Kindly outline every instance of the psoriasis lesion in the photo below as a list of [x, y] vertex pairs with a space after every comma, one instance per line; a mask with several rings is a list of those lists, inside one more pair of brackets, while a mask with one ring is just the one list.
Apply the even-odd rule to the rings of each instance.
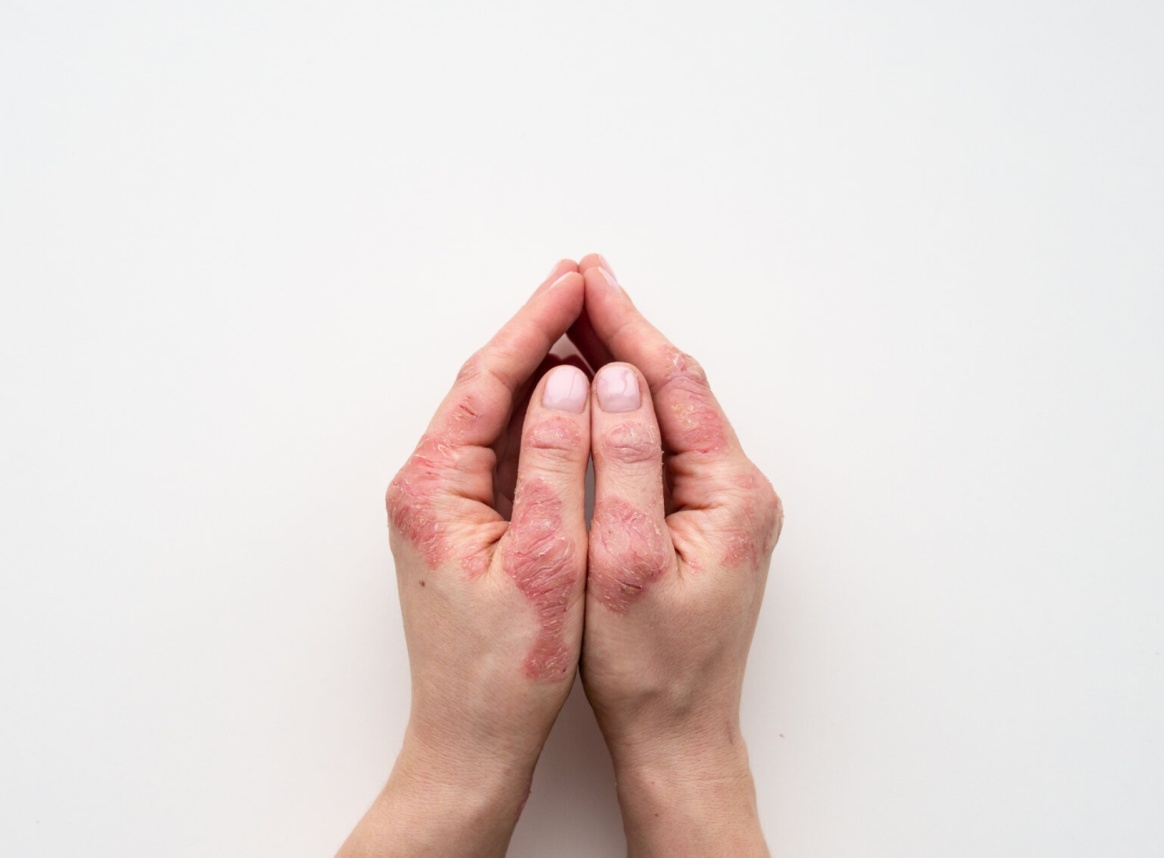
[[580, 577], [580, 569], [573, 540], [564, 532], [561, 500], [546, 481], [538, 478], [519, 482], [514, 507], [514, 516], [502, 544], [501, 566], [535, 611], [537, 626], [535, 642], [524, 663], [525, 673], [533, 679], [558, 679], [568, 673], [574, 662], [565, 643], [565, 626], [572, 593]]
[[540, 420], [528, 432], [526, 440], [528, 445], [534, 448], [566, 452], [572, 452], [578, 449], [582, 441], [581, 432], [575, 421], [558, 417]]
[[668, 410], [670, 418], [667, 429], [676, 435], [682, 449], [708, 453], [722, 450], [727, 440], [727, 433], [723, 417], [714, 399], [705, 372], [695, 359], [672, 346], [666, 354], [669, 369], [664, 379], [655, 392], [659, 404]]
[[444, 525], [438, 513], [435, 500], [446, 481], [447, 475], [457, 467], [457, 448], [448, 437], [438, 434], [425, 434], [408, 460], [392, 480], [385, 495], [390, 526], [420, 552], [429, 568], [435, 568], [448, 558], [448, 542]]
[[656, 516], [651, 516], [624, 499], [615, 497], [603, 500], [596, 507], [591, 529], [589, 587], [594, 596], [607, 608], [617, 613], [623, 613], [676, 562], [663, 521]]
[[656, 461], [661, 458], [661, 441], [658, 430], [647, 423], [633, 420], [617, 424], [600, 439], [602, 453], [621, 463], [635, 463]]

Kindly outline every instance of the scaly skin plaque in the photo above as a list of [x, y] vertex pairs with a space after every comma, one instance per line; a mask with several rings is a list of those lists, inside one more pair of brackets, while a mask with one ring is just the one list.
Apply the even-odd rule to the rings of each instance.
[[710, 390], [705, 372], [694, 359], [672, 346], [668, 351], [668, 360], [671, 366], [657, 396], [673, 416], [669, 426], [679, 434], [680, 445], [685, 449], [706, 453], [721, 450], [727, 441], [724, 423]]
[[[450, 475], [463, 465], [464, 454], [469, 448], [465, 446], [465, 437], [481, 418], [480, 398], [469, 392], [455, 401], [433, 425], [440, 428], [423, 435], [414, 452], [389, 485], [386, 500], [390, 521], [396, 531], [419, 550], [429, 568], [435, 568], [448, 559], [450, 550], [436, 503]], [[465, 555], [461, 565], [473, 575], [482, 565], [476, 556]], [[470, 365], [476, 366], [471, 359], [462, 370], [462, 375]]]
[[564, 418], [548, 418], [539, 422], [530, 429], [526, 441], [531, 448], [568, 451], [577, 450], [581, 442], [581, 433], [575, 421]]
[[519, 484], [514, 504], [514, 517], [503, 541], [502, 567], [535, 610], [538, 624], [537, 639], [525, 662], [526, 675], [536, 679], [558, 679], [564, 676], [574, 664], [564, 640], [565, 624], [572, 589], [575, 583], [577, 566], [573, 541], [565, 534], [560, 499], [544, 480], [532, 479]]
[[413, 544], [420, 552], [430, 569], [438, 567], [448, 557], [448, 547], [442, 524], [436, 513], [434, 500], [442, 487], [445, 474], [455, 467], [454, 447], [445, 438], [425, 434], [408, 461], [391, 482], [387, 495], [387, 505], [390, 522], [399, 534]]
[[596, 508], [591, 528], [591, 566], [588, 583], [590, 590], [601, 603], [616, 613], [624, 613], [636, 599], [672, 565], [675, 560], [662, 524], [623, 499], [614, 498], [600, 502]]
[[629, 421], [616, 425], [599, 440], [602, 452], [613, 460], [620, 463], [641, 463], [661, 460], [661, 443], [658, 431], [654, 427], [639, 421]]

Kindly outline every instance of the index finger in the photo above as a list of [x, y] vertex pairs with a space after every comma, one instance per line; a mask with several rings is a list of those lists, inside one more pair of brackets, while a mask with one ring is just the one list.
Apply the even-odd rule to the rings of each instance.
[[573, 262], [562, 261], [516, 315], [508, 321], [488, 343], [469, 358], [461, 368], [452, 388], [440, 405], [430, 424], [426, 434], [449, 446], [488, 446], [494, 443], [507, 426], [517, 391], [536, 371], [553, 346], [582, 312], [584, 283]]
[[735, 433], [710, 388], [704, 371], [693, 358], [677, 348], [642, 315], [616, 281], [604, 259], [589, 255], [579, 265], [585, 279], [586, 312], [595, 333], [615, 359], [632, 364], [644, 374], [654, 400], [665, 450], [672, 454], [715, 458], [743, 456]]
[[[459, 527], [497, 521], [492, 474], [497, 460], [490, 446], [506, 428], [518, 388], [534, 373], [557, 340], [581, 312], [584, 292], [583, 280], [573, 262], [561, 261], [520, 311], [498, 333], [463, 366], [449, 394], [444, 399], [411, 457], [391, 481], [385, 498], [393, 531], [420, 550], [429, 568], [435, 569], [448, 558], [451, 544], [447, 532], [451, 524]], [[476, 554], [461, 559], [467, 568], [478, 566]]]

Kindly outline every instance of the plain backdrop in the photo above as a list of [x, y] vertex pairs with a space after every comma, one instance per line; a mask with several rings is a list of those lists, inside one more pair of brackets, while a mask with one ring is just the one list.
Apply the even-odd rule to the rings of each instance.
[[[407, 668], [382, 498], [463, 360], [511, 315], [559, 257], [602, 251], [645, 314], [703, 363], [747, 450], [783, 495], [787, 516], [750, 662], [743, 713], [767, 839], [779, 856], [1156, 856], [1164, 854], [1164, 454], [1164, 59], [1164, 6], [1157, 2], [489, 3], [407, 2], [0, 2], [0, 852], [6, 855], [318, 856], [332, 854], [387, 777], [408, 712]], [[609, 762], [584, 697], [575, 689], [546, 747], [511, 856], [609, 856], [624, 850]]]

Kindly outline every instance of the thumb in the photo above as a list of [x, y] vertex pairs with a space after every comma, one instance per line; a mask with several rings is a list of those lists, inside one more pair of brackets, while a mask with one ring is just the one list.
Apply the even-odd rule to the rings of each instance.
[[577, 659], [576, 646], [567, 646], [567, 618], [583, 604], [587, 549], [584, 514], [585, 476], [590, 447], [589, 382], [584, 372], [571, 365], [561, 365], [546, 373], [531, 397], [523, 427], [514, 504], [510, 525], [501, 540], [498, 551], [501, 567], [530, 603], [537, 620], [537, 637], [526, 663], [527, 674], [541, 678], [558, 679], [569, 675]]

